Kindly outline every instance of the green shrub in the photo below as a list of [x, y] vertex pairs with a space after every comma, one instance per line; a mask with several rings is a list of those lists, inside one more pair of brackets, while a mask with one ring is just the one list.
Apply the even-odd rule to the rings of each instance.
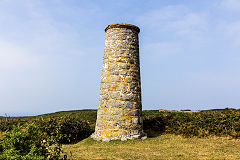
[[48, 139], [50, 138], [43, 135], [47, 135], [40, 130], [39, 130], [37, 126], [33, 124], [29, 124], [25, 126], [22, 126], [19, 125], [15, 127], [10, 131], [0, 137], [0, 159], [8, 160], [23, 159], [29, 160], [36, 159], [57, 159], [60, 155], [61, 149], [61, 145], [57, 143], [54, 139]]
[[61, 144], [68, 143], [73, 143], [83, 139], [89, 136], [93, 131], [88, 124], [88, 122], [82, 121], [77, 118], [71, 117], [56, 117], [58, 118], [36, 119], [31, 121], [27, 121], [24, 125], [18, 125], [14, 127], [13, 126], [6, 132], [2, 132], [3, 136], [0, 132], [0, 159], [56, 159], [60, 156], [61, 150]]
[[8, 131], [13, 129], [15, 125], [21, 124], [25, 124], [24, 123], [23, 121], [20, 121], [16, 119], [11, 118], [11, 119], [7, 117], [5, 118], [0, 119], [0, 132]]
[[48, 137], [54, 137], [58, 142], [62, 144], [73, 143], [83, 139], [89, 137], [92, 132], [93, 132], [90, 127], [86, 121], [81, 121], [81, 120], [74, 117], [70, 117], [66, 116], [68, 117], [49, 118], [42, 120], [40, 119], [34, 122], [38, 126], [41, 131], [46, 133]]

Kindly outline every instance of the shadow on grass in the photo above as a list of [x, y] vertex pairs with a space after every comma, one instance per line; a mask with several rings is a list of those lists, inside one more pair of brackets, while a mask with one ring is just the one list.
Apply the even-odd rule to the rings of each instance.
[[161, 117], [154, 117], [156, 118], [144, 119], [143, 124], [143, 129], [145, 133], [147, 133], [148, 138], [155, 137], [156, 137], [162, 134], [165, 130], [165, 124]]
[[[74, 138], [70, 136], [71, 137], [66, 137], [61, 140], [60, 143], [64, 145], [71, 145], [76, 144], [86, 139], [91, 136], [91, 135], [94, 131], [91, 127], [91, 131], [89, 132], [83, 133], [77, 134], [79, 135], [74, 135]], [[82, 134], [84, 135], [81, 135]]]

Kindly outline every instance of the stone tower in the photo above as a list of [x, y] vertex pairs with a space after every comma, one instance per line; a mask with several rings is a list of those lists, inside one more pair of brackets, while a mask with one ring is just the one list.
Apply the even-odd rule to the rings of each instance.
[[139, 138], [146, 136], [143, 132], [143, 128], [141, 94], [140, 72], [139, 57], [139, 47], [138, 34], [140, 30], [137, 26], [121, 23], [107, 25], [105, 29], [106, 34], [101, 81], [100, 93], [99, 102], [95, 132], [91, 137], [96, 140], [108, 141], [113, 140], [130, 140]]

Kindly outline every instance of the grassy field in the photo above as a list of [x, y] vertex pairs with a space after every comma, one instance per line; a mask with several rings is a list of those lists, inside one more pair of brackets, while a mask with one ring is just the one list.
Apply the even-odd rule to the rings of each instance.
[[[198, 116], [197, 113], [174, 113], [160, 112], [157, 110], [143, 110], [144, 124], [146, 126], [150, 125], [144, 131], [148, 134], [149, 138], [145, 140], [138, 140], [121, 142], [123, 141], [99, 142], [95, 141], [90, 138], [85, 139], [75, 144], [63, 145], [63, 150], [68, 156], [68, 158], [75, 159], [240, 159], [240, 139], [233, 139], [225, 133], [225, 137], [214, 136], [211, 135], [204, 138], [198, 138], [196, 135], [191, 138], [185, 138], [179, 135], [178, 134], [187, 135], [193, 129], [197, 129], [194, 123], [189, 123], [188, 121], [198, 122], [197, 116], [201, 117], [201, 124], [195, 123], [198, 125], [204, 124], [212, 130], [222, 127], [231, 131], [231, 128], [224, 127], [234, 124], [238, 124], [234, 129], [239, 129], [239, 116], [240, 109], [233, 112], [230, 110], [203, 111]], [[75, 110], [73, 111], [64, 111], [28, 117], [0, 117], [0, 121], [2, 125], [7, 125], [15, 122], [17, 123], [31, 121], [35, 119], [43, 119], [66, 116], [80, 118], [78, 119], [88, 121], [93, 131], [95, 126], [97, 111], [95, 110]], [[176, 135], [166, 133], [176, 133], [174, 132], [164, 132], [165, 130], [161, 128], [162, 122], [157, 119], [153, 121], [154, 117], [159, 117], [163, 118], [164, 122], [168, 122], [166, 127], [175, 128], [175, 121], [179, 122], [180, 126], [192, 127], [194, 128], [187, 128], [182, 127], [180, 132]], [[227, 113], [221, 115], [220, 112]], [[202, 114], [204, 113], [210, 113], [208, 114]], [[168, 116], [173, 115], [175, 116]]]
[[233, 139], [226, 137], [218, 137], [196, 138], [184, 138], [180, 136], [168, 134], [164, 134], [156, 137], [145, 139], [147, 140], [121, 141], [99, 142], [88, 138], [76, 144], [63, 146], [64, 152], [73, 159], [240, 159], [240, 139]]

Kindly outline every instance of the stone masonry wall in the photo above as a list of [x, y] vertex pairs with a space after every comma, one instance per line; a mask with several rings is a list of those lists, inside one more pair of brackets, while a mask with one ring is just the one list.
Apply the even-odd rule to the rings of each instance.
[[136, 139], [145, 136], [142, 129], [142, 115], [141, 92], [140, 76], [139, 53], [139, 47], [138, 34], [140, 30], [139, 28], [133, 25], [125, 24], [114, 24], [108, 25], [105, 29], [106, 33], [105, 46], [104, 52], [100, 91], [99, 102], [95, 132], [92, 136], [93, 139], [98, 140], [107, 141], [120, 139], [121, 140]]

